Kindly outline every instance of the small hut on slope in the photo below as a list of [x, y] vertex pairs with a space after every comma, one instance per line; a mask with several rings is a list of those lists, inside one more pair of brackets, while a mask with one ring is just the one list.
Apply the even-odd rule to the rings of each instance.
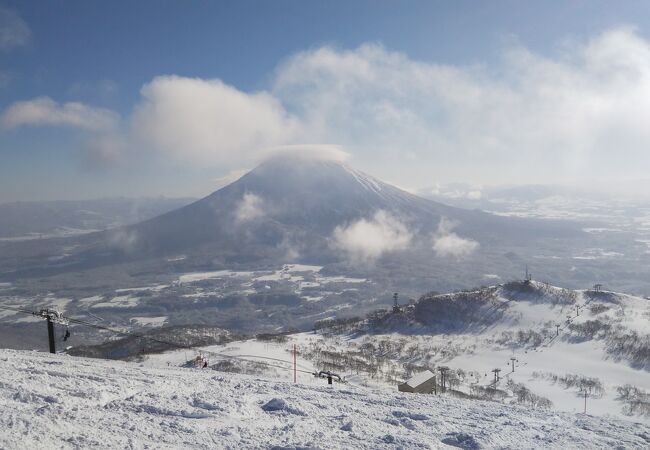
[[435, 387], [436, 377], [431, 371], [427, 370], [414, 376], [405, 382], [398, 385], [398, 390], [402, 392], [420, 393], [424, 393], [429, 394], [433, 392]]

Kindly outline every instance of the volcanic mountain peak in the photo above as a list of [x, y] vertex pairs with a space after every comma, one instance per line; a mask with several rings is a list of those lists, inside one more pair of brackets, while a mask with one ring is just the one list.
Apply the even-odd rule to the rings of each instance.
[[[456, 208], [418, 197], [355, 169], [339, 159], [284, 154], [267, 160], [238, 180], [191, 204], [138, 224], [84, 236], [65, 244], [78, 246], [79, 252], [69, 257], [76, 265], [67, 265], [65, 269], [109, 264], [126, 260], [157, 258], [169, 255], [200, 255], [202, 259], [243, 262], [267, 260], [285, 262], [287, 253], [300, 255], [302, 261], [319, 263], [346, 257], [339, 247], [331, 245], [336, 230], [364, 230], [361, 237], [366, 238], [368, 222], [373, 230], [385, 231], [387, 219], [391, 230], [403, 230], [403, 235], [412, 237], [404, 250], [419, 252], [426, 256], [431, 249], [432, 236], [440, 238], [442, 223], [453, 224], [443, 230], [453, 240], [465, 242], [459, 237], [480, 243], [481, 249], [499, 245], [529, 245], [531, 240], [545, 238], [579, 237], [573, 226], [539, 221], [496, 216], [479, 211]], [[394, 233], [380, 233], [379, 242], [383, 247]]]
[[300, 248], [315, 248], [317, 252], [324, 252], [324, 245], [337, 227], [350, 225], [362, 219], [368, 220], [383, 210], [427, 241], [444, 217], [456, 226], [458, 231], [476, 240], [480, 237], [494, 238], [501, 235], [513, 239], [532, 235], [555, 234], [559, 230], [547, 230], [545, 225], [535, 224], [511, 218], [502, 218], [481, 212], [459, 209], [421, 198], [379, 180], [351, 167], [343, 160], [293, 152], [281, 154], [267, 160], [235, 182], [190, 205], [133, 227], [145, 247], [153, 250], [162, 249], [187, 252], [192, 247], [214, 244], [215, 248], [228, 248], [239, 253], [244, 245], [256, 245], [255, 253], [260, 253], [260, 245], [275, 248], [288, 239], [301, 241]]
[[340, 181], [353, 179], [365, 187], [373, 191], [381, 191], [381, 184], [386, 184], [352, 167], [344, 159], [318, 155], [311, 153], [304, 154], [296, 153], [282, 153], [265, 160], [249, 173], [261, 177], [276, 177], [280, 179], [286, 177], [304, 182], [311, 180], [323, 180]]

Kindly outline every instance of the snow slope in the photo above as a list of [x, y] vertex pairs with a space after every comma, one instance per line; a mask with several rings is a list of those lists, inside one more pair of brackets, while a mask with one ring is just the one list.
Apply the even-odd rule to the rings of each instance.
[[[346, 368], [332, 370], [354, 383], [379, 388], [388, 392], [396, 391], [398, 383], [411, 376], [403, 372], [402, 364], [417, 363], [430, 368], [445, 365], [454, 370], [461, 369], [469, 373], [477, 373], [479, 377], [468, 377], [456, 389], [469, 394], [472, 383], [486, 387], [491, 385], [493, 380], [492, 368], [502, 368], [499, 389], [506, 389], [507, 380], [525, 384], [534, 393], [550, 400], [553, 410], [575, 413], [583, 412], [584, 402], [578, 386], [566, 387], [549, 379], [550, 374], [561, 376], [568, 374], [595, 377], [602, 383], [603, 391], [601, 395], [588, 397], [588, 412], [594, 415], [641, 422], [650, 425], [650, 416], [629, 416], [623, 413], [624, 404], [618, 398], [617, 387], [629, 384], [650, 392], [650, 377], [646, 371], [634, 368], [623, 362], [603, 358], [602, 344], [596, 341], [573, 343], [558, 341], [551, 346], [538, 349], [513, 349], [481, 344], [481, 339], [474, 336], [463, 336], [451, 338], [460, 349], [469, 348], [468, 352], [433, 354], [428, 358], [427, 345], [433, 348], [444, 348], [450, 340], [450, 335], [427, 336], [383, 335], [329, 337], [313, 333], [300, 333], [287, 336], [286, 342], [268, 342], [252, 339], [204, 347], [196, 351], [176, 350], [147, 356], [142, 364], [148, 367], [180, 366], [199, 353], [203, 353], [211, 365], [233, 357], [237, 364], [231, 370], [248, 371], [277, 379], [291, 379], [292, 346], [297, 344], [299, 368], [310, 371], [333, 369], [322, 362], [328, 358], [315, 359], [314, 349], [339, 354], [344, 359], [347, 352], [355, 354], [373, 341], [378, 348], [381, 341], [390, 340], [399, 345], [405, 342], [401, 352], [386, 357], [393, 365], [379, 364], [386, 376], [392, 368], [397, 368], [398, 380], [393, 380], [377, 375], [357, 371], [346, 361]], [[515, 373], [511, 372], [510, 357], [517, 357]], [[256, 361], [266, 366], [250, 367], [249, 361]], [[305, 379], [303, 383], [321, 383], [316, 379]], [[510, 395], [505, 402], [515, 402]]]
[[[315, 365], [340, 366], [343, 376], [359, 366], [363, 375], [391, 388], [412, 376], [415, 372], [445, 366], [458, 373], [457, 390], [469, 395], [475, 387], [493, 387], [494, 369], [500, 369], [501, 380], [496, 386], [504, 395], [503, 402], [512, 403], [519, 401], [508, 384], [510, 380], [551, 402], [554, 410], [575, 413], [584, 411], [584, 398], [580, 392], [581, 383], [591, 380], [598, 383], [598, 389], [589, 393], [587, 407], [588, 413], [650, 424], [650, 373], [650, 300], [612, 292], [572, 291], [532, 281], [528, 284], [518, 283], [488, 287], [476, 291], [424, 296], [417, 304], [403, 307], [399, 313], [385, 312], [357, 324], [339, 325], [303, 338], [297, 336], [300, 352], [316, 357]], [[633, 413], [629, 411], [630, 404], [620, 397], [620, 389], [629, 384], [646, 393], [642, 407]], [[513, 373], [511, 357], [516, 361]]]
[[380, 391], [342, 384], [313, 386], [217, 372], [172, 367], [154, 368], [123, 362], [84, 359], [43, 353], [0, 350], [0, 448], [226, 448], [445, 448], [449, 445], [465, 448], [647, 448], [650, 444], [650, 428], [644, 425], [575, 414], [537, 411], [491, 402], [467, 401], [443, 397]]

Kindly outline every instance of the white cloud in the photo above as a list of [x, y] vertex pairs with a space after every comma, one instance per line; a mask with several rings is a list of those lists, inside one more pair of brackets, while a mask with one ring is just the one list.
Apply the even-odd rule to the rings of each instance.
[[218, 80], [208, 80], [170, 76], [156, 78], [141, 89], [142, 99], [135, 107], [132, 126], [136, 138], [156, 149], [167, 153], [177, 158], [201, 163], [205, 162], [230, 165], [235, 161], [240, 163], [258, 159], [265, 149], [290, 142], [296, 127], [295, 121], [286, 113], [278, 100], [266, 92], [247, 94]]
[[300, 257], [300, 252], [289, 236], [285, 236], [282, 241], [277, 247], [280, 250], [284, 252], [283, 260], [289, 262], [298, 261]]
[[287, 155], [293, 158], [303, 158], [311, 160], [317, 160], [343, 162], [347, 161], [351, 155], [339, 146], [328, 144], [290, 144], [272, 148], [268, 150], [268, 156], [273, 157]]
[[[602, 33], [582, 43], [565, 44], [556, 54], [540, 55], [516, 44], [504, 49], [502, 58], [489, 66], [461, 66], [416, 60], [372, 43], [350, 50], [322, 47], [292, 55], [277, 67], [267, 91], [244, 92], [217, 79], [211, 80], [173, 76], [157, 77], [143, 87], [130, 121], [129, 149], [147, 147], [180, 161], [213, 166], [225, 170], [252, 166], [279, 147], [334, 143], [352, 153], [356, 166], [401, 185], [416, 186], [430, 185], [432, 179], [443, 182], [469, 180], [473, 183], [556, 183], [604, 177], [611, 179], [645, 178], [645, 168], [650, 165], [650, 130], [645, 121], [650, 115], [650, 43], [631, 28], [619, 27]], [[24, 124], [70, 125], [86, 129], [105, 128], [116, 121], [116, 114], [78, 103], [57, 105], [48, 99], [38, 99], [11, 106], [1, 120], [6, 129]]]
[[235, 220], [241, 223], [254, 220], [264, 216], [265, 212], [263, 206], [263, 201], [261, 197], [253, 193], [245, 193], [235, 209]]
[[57, 126], [66, 126], [96, 132], [110, 131], [116, 127], [119, 121], [119, 115], [109, 110], [90, 106], [77, 102], [69, 102], [61, 105], [48, 97], [41, 97], [30, 100], [16, 102], [5, 109], [0, 119], [3, 129], [11, 129], [23, 126], [40, 126], [44, 125]]
[[455, 227], [454, 223], [443, 217], [440, 221], [437, 232], [433, 236], [432, 240], [433, 244], [432, 247], [437, 256], [442, 257], [464, 257], [469, 255], [479, 248], [479, 243], [473, 240], [463, 238], [452, 231]]
[[117, 249], [125, 253], [130, 253], [134, 251], [139, 239], [138, 234], [134, 231], [132, 231], [127, 228], [117, 228], [119, 229], [110, 230], [107, 236], [107, 242], [110, 247]]
[[14, 12], [5, 8], [0, 8], [0, 50], [6, 50], [27, 45], [30, 41], [31, 37], [31, 30], [22, 18]]
[[336, 226], [332, 237], [334, 247], [344, 251], [354, 260], [359, 261], [370, 262], [379, 258], [383, 253], [406, 249], [412, 240], [412, 234], [405, 225], [387, 211], [378, 210], [371, 219], [362, 219], [345, 226]]
[[315, 138], [338, 143], [354, 151], [355, 159], [383, 178], [399, 163], [404, 175], [402, 182], [417, 180], [422, 185], [433, 177], [447, 181], [470, 179], [476, 182], [496, 182], [498, 169], [500, 179], [515, 182], [547, 182], [604, 175], [627, 177], [632, 173], [640, 178], [650, 161], [650, 128], [644, 123], [650, 114], [650, 43], [630, 28], [616, 28], [596, 36], [582, 45], [564, 46], [562, 52], [550, 57], [533, 53], [520, 46], [505, 48], [502, 59], [493, 66], [458, 66], [416, 61], [401, 53], [390, 51], [378, 45], [367, 44], [353, 50], [341, 50], [325, 47], [301, 53], [289, 59], [279, 68], [272, 92]]

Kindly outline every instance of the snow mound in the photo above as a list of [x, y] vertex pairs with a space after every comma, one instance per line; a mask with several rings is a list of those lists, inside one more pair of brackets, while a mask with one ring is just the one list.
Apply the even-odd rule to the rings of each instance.
[[273, 398], [262, 406], [262, 409], [267, 412], [285, 412], [290, 414], [301, 415], [305, 415], [303, 412], [296, 408], [291, 407], [287, 405], [286, 401], [280, 398]]
[[481, 448], [477, 441], [471, 435], [464, 433], [458, 433], [454, 432], [452, 433], [448, 433], [446, 437], [440, 441], [451, 446], [461, 448], [467, 450], [476, 450]]

